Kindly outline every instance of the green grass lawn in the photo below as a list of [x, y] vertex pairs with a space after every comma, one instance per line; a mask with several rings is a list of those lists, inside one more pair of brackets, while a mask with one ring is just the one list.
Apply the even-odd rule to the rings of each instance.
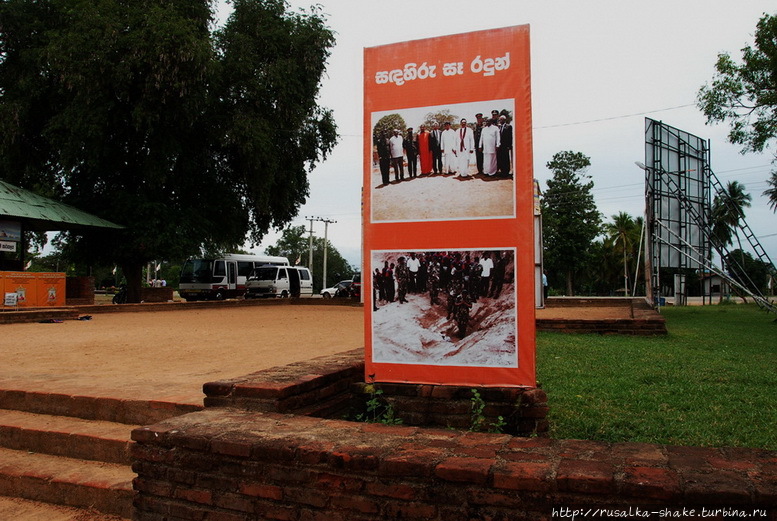
[[738, 446], [777, 449], [777, 323], [775, 317], [749, 304], [662, 308], [669, 334], [665, 337], [636, 337], [588, 334], [537, 333], [537, 378], [549, 396], [551, 437], [598, 440], [616, 442], [627, 441], [700, 446]]

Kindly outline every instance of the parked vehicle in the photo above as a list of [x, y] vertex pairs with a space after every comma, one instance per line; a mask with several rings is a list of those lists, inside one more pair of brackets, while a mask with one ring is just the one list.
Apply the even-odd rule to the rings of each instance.
[[266, 265], [254, 269], [247, 279], [246, 284], [245, 298], [279, 297], [284, 298], [290, 297], [301, 298], [312, 298], [312, 287], [313, 283], [312, 276], [308, 268], [295, 266], [280, 266]]
[[355, 299], [360, 299], [361, 295], [361, 274], [358, 272], [353, 275], [352, 282], [350, 289], [351, 296]]
[[335, 297], [348, 297], [351, 295], [350, 288], [352, 284], [352, 280], [344, 280], [339, 282], [332, 287], [323, 289], [320, 293], [323, 298], [327, 299]]
[[222, 257], [210, 259], [198, 258], [189, 259], [182, 265], [179, 286], [179, 295], [188, 301], [203, 300], [222, 300], [226, 298], [236, 298], [244, 295], [246, 291], [246, 280], [248, 276], [255, 268], [266, 265], [289, 266], [288, 258], [282, 257], [236, 254], [227, 254]]

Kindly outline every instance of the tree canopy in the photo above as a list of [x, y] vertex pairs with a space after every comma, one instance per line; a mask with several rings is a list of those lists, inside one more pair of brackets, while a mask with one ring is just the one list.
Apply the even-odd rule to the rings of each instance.
[[[329, 241], [319, 237], [313, 237], [313, 265], [309, 267], [313, 276], [314, 293], [319, 292], [323, 287], [323, 268], [324, 246], [326, 243], [327, 255], [327, 283], [330, 287], [341, 280], [351, 279], [355, 271], [334, 246]], [[309, 260], [310, 243], [308, 233], [304, 226], [294, 226], [285, 229], [275, 245], [265, 248], [265, 254], [270, 255], [286, 256], [292, 263], [298, 261], [302, 265], [307, 265]]]
[[401, 115], [396, 113], [392, 113], [382, 117], [378, 120], [373, 128], [373, 138], [376, 140], [382, 137], [388, 138], [393, 135], [393, 130], [399, 130], [403, 135], [407, 127], [406, 123]]
[[[768, 292], [768, 282], [770, 275], [770, 265], [756, 258], [750, 253], [739, 249], [735, 249], [727, 254], [725, 260], [728, 270], [729, 275], [745, 287], [754, 289], [764, 294]], [[735, 286], [732, 290], [744, 298], [745, 297]]]
[[89, 261], [119, 262], [131, 288], [140, 286], [140, 267], [149, 260], [182, 258], [196, 253], [203, 246], [234, 248], [249, 239], [257, 243], [270, 228], [281, 228], [293, 218], [309, 193], [307, 174], [335, 146], [337, 135], [332, 113], [317, 105], [318, 90], [334, 38], [319, 10], [291, 14], [283, 0], [233, 0], [234, 11], [223, 28], [211, 32], [213, 12], [211, 0], [40, 0], [5, 0], [0, 6], [0, 178], [56, 198], [127, 227], [122, 232], [98, 233], [69, 238], [68, 252]]
[[547, 181], [548, 188], [543, 195], [542, 204], [543, 226], [543, 239], [545, 247], [545, 265], [551, 277], [564, 280], [568, 296], [575, 294], [575, 275], [587, 265], [594, 239], [601, 233], [602, 218], [596, 207], [591, 191], [593, 183], [585, 172], [590, 165], [590, 158], [581, 152], [563, 151], [555, 154], [547, 166], [553, 173], [553, 177]]
[[[727, 53], [720, 53], [715, 67], [716, 71], [711, 83], [705, 84], [698, 92], [698, 106], [706, 116], [708, 123], [728, 122], [730, 129], [728, 138], [731, 143], [743, 145], [743, 151], [763, 151], [777, 136], [777, 16], [766, 14], [759, 20], [756, 28], [754, 46], [747, 46], [742, 49], [742, 60], [739, 64]], [[770, 206], [777, 212], [777, 176], [773, 173], [768, 182], [772, 188], [763, 193], [770, 199]]]

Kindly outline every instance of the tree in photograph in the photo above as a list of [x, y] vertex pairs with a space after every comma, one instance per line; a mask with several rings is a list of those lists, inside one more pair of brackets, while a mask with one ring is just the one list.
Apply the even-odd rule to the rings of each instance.
[[68, 235], [64, 254], [87, 263], [119, 263], [127, 280], [130, 302], [139, 300], [142, 266], [152, 259], [178, 259], [197, 254], [200, 247], [234, 249], [248, 239], [257, 243], [270, 228], [280, 228], [293, 218], [309, 193], [307, 173], [330, 152], [338, 137], [331, 112], [316, 105], [320, 83], [334, 38], [317, 9], [303, 14], [288, 13], [284, 0], [233, 0], [234, 11], [223, 28], [211, 33], [213, 3], [209, 0], [42, 0], [5, 0], [0, 7], [0, 177], [51, 196], [126, 227], [123, 231]]
[[380, 118], [373, 128], [373, 138], [377, 141], [381, 136], [387, 139], [393, 135], [393, 130], [398, 129], [403, 136], [407, 127], [406, 123], [401, 115], [396, 113], [392, 114], [389, 114]]
[[438, 123], [441, 130], [445, 122], [451, 123], [452, 127], [453, 128], [457, 127], [461, 119], [459, 116], [451, 113], [449, 109], [444, 109], [437, 112], [430, 112], [426, 114], [423, 123], [426, 125], [427, 129], [432, 129], [434, 123]]
[[[334, 246], [329, 241], [319, 237], [313, 237], [313, 265], [309, 267], [313, 276], [314, 293], [321, 292], [323, 281], [323, 269], [324, 245], [327, 245], [327, 284], [332, 285], [341, 280], [351, 279], [355, 271]], [[298, 263], [303, 266], [308, 264], [309, 256], [309, 235], [304, 226], [293, 226], [283, 230], [282, 235], [278, 240], [275, 245], [265, 248], [265, 254], [287, 257], [292, 264]]]
[[[728, 122], [730, 129], [728, 138], [731, 143], [743, 145], [743, 151], [762, 152], [777, 135], [777, 43], [777, 16], [766, 14], [759, 21], [756, 28], [754, 46], [747, 46], [742, 49], [742, 62], [738, 63], [727, 53], [720, 53], [715, 66], [716, 72], [711, 83], [703, 86], [698, 92], [697, 104], [707, 118], [708, 123]], [[777, 201], [773, 180], [776, 172], [772, 172], [771, 188], [763, 194], [770, 198], [771, 208], [777, 212]]]
[[587, 264], [590, 258], [591, 246], [594, 240], [601, 232], [601, 215], [598, 211], [591, 193], [594, 183], [585, 172], [591, 164], [587, 156], [579, 152], [563, 151], [555, 154], [546, 166], [553, 172], [553, 177], [546, 182], [548, 187], [542, 199], [543, 233], [545, 249], [545, 262], [549, 272], [564, 278], [567, 295], [575, 295], [575, 277]]

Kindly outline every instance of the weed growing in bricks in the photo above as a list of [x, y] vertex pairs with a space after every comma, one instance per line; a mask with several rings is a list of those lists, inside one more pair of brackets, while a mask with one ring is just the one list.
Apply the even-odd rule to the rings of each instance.
[[475, 432], [503, 433], [506, 423], [503, 416], [498, 416], [496, 421], [489, 424], [484, 414], [486, 404], [477, 389], [472, 389], [471, 408], [471, 420], [470, 431]]
[[356, 415], [356, 421], [371, 423], [379, 423], [387, 425], [399, 425], [403, 423], [402, 419], [397, 417], [392, 404], [382, 397], [384, 391], [377, 387], [374, 383], [369, 383], [364, 387], [364, 391], [370, 396], [366, 403], [366, 412], [362, 413]]

